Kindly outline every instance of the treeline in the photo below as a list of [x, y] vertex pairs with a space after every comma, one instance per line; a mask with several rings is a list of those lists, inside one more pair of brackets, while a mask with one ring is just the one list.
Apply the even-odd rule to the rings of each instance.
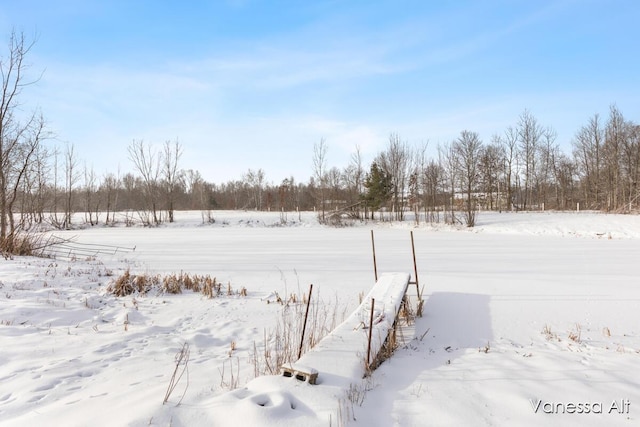
[[84, 212], [86, 222], [92, 224], [122, 221], [122, 216], [116, 218], [114, 212], [129, 212], [129, 220], [150, 225], [174, 221], [175, 210], [199, 210], [207, 212], [218, 209], [283, 211], [316, 210], [322, 222], [342, 217], [404, 220], [408, 211], [414, 220], [458, 222], [473, 226], [477, 210], [601, 210], [609, 212], [630, 212], [638, 209], [640, 168], [640, 126], [626, 119], [615, 106], [611, 106], [608, 118], [604, 121], [596, 114], [576, 131], [571, 154], [562, 152], [551, 127], [542, 126], [530, 112], [525, 110], [514, 125], [495, 135], [486, 144], [475, 131], [462, 131], [457, 139], [439, 146], [435, 157], [427, 155], [427, 147], [411, 145], [397, 134], [390, 135], [386, 148], [377, 154], [371, 163], [365, 165], [358, 147], [345, 168], [332, 167], [326, 163], [327, 145], [323, 139], [313, 147], [313, 175], [305, 182], [297, 182], [292, 176], [279, 183], [268, 182], [264, 169], [248, 170], [238, 179], [218, 184], [205, 181], [198, 171], [180, 169], [180, 160], [183, 148], [178, 141], [167, 141], [159, 150], [144, 141], [133, 141], [128, 148], [128, 157], [135, 171], [121, 176], [111, 173], [98, 177], [93, 170], [81, 166], [70, 145], [64, 153], [49, 153], [39, 144], [30, 160], [26, 159], [20, 185], [8, 192], [11, 212], [20, 217], [20, 225], [24, 227], [46, 222], [60, 228], [69, 228], [73, 212]]

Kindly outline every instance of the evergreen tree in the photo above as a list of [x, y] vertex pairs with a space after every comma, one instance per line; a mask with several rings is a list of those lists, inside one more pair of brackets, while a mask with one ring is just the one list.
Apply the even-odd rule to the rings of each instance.
[[371, 210], [371, 220], [374, 216], [374, 212], [380, 209], [390, 198], [392, 191], [392, 183], [391, 176], [381, 168], [374, 161], [371, 166], [370, 172], [366, 175], [364, 185], [366, 189], [364, 196], [365, 205]]

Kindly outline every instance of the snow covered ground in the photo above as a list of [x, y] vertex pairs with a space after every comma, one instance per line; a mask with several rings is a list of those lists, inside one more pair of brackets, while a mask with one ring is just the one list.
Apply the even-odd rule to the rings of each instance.
[[[81, 243], [136, 249], [92, 257], [28, 258], [0, 259], [0, 425], [141, 426], [351, 425], [356, 426], [493, 425], [636, 425], [640, 417], [640, 270], [638, 266], [640, 217], [591, 213], [480, 213], [476, 228], [386, 223], [331, 229], [318, 225], [313, 213], [288, 214], [284, 225], [279, 213], [214, 212], [216, 223], [203, 225], [199, 212], [177, 213], [177, 223], [156, 228], [98, 227], [54, 233]], [[324, 384], [311, 385], [282, 377], [255, 377], [254, 351], [263, 352], [264, 336], [281, 322], [283, 306], [275, 302], [276, 296], [303, 295], [313, 282], [317, 312], [339, 314], [340, 320], [355, 309], [374, 284], [369, 229], [375, 231], [378, 272], [413, 272], [409, 231], [413, 229], [420, 283], [424, 288], [424, 316], [402, 332], [399, 349], [368, 378], [349, 378], [350, 387], [341, 391]], [[209, 299], [198, 293], [136, 295], [118, 298], [106, 292], [107, 284], [130, 267], [131, 272], [208, 274], [237, 290], [245, 286], [248, 296], [232, 295]], [[185, 343], [191, 348], [187, 372], [163, 405], [178, 353]]]

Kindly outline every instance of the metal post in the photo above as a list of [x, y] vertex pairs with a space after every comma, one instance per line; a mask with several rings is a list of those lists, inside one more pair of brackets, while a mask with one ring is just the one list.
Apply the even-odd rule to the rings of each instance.
[[302, 333], [299, 350], [298, 355], [298, 359], [300, 359], [302, 352], [306, 327], [309, 310], [313, 285], [314, 284], [310, 284], [309, 293], [304, 321], [304, 323]]
[[374, 272], [375, 280], [377, 283], [378, 278], [376, 260], [375, 246], [374, 237], [374, 233], [372, 229], [371, 232], [371, 238], [373, 254], [373, 260]]
[[372, 340], [373, 319], [375, 303], [375, 299], [373, 298], [372, 297], [371, 302], [370, 320], [369, 329], [368, 339], [367, 360], [367, 367], [365, 368], [369, 369], [370, 363], [371, 339]]
[[413, 259], [414, 269], [415, 281], [417, 292], [418, 300], [419, 302], [421, 298], [419, 284], [417, 266], [415, 250], [413, 231], [410, 232], [411, 238], [411, 242]]

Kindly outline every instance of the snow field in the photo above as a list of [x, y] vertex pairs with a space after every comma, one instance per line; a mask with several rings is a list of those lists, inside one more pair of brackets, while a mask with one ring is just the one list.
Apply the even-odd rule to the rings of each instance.
[[[638, 319], [640, 271], [636, 268], [640, 222], [637, 217], [585, 213], [481, 213], [475, 229], [381, 223], [338, 229], [318, 227], [311, 212], [300, 215], [302, 220], [279, 226], [279, 214], [220, 212], [213, 226], [199, 224], [199, 213], [178, 218], [178, 224], [151, 229], [118, 227], [77, 230], [58, 234], [85, 242], [137, 248], [123, 257], [68, 260], [21, 258], [0, 261], [0, 424], [5, 425], [187, 425], [361, 425], [365, 426], [480, 425], [635, 425], [640, 409], [640, 335]], [[312, 282], [320, 304], [342, 304], [349, 313], [358, 306], [358, 294], [365, 294], [374, 286], [369, 229], [374, 227], [379, 271], [413, 272], [408, 228], [413, 229], [421, 285], [425, 286], [424, 316], [405, 332], [399, 350], [366, 380], [353, 377], [347, 395], [303, 383], [284, 377], [263, 377], [253, 381], [252, 350], [263, 342], [265, 330], [275, 327], [283, 307], [273, 303], [273, 295], [303, 294]], [[249, 296], [207, 299], [198, 294], [129, 296], [118, 299], [105, 293], [106, 283], [127, 268], [137, 272], [209, 274], [237, 289], [246, 286]], [[190, 345], [189, 380], [178, 384], [167, 404], [161, 405], [174, 367], [174, 356], [186, 341]], [[571, 413], [572, 405], [584, 409], [587, 403], [603, 412]], [[237, 390], [229, 392], [230, 369], [237, 373]], [[545, 413], [550, 409], [564, 408], [564, 413]]]

